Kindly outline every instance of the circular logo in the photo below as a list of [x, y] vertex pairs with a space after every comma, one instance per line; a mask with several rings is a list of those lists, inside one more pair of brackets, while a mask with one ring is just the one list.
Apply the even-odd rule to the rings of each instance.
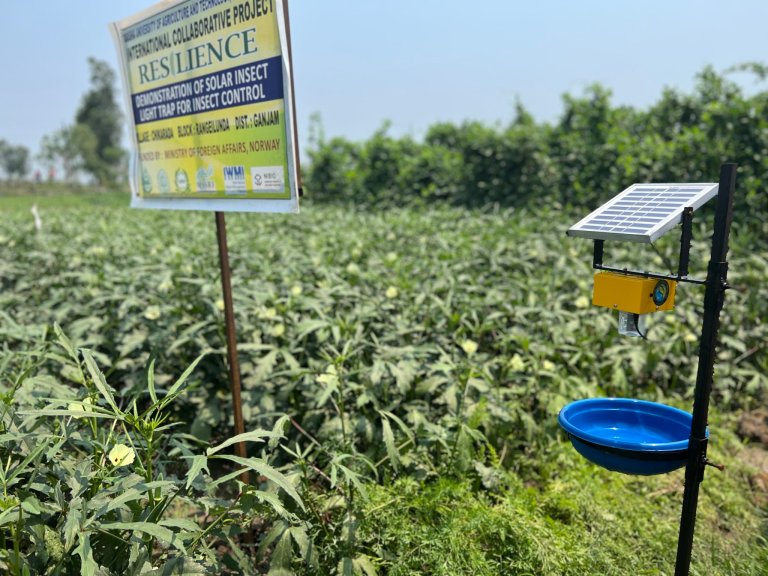
[[189, 192], [189, 181], [188, 176], [185, 170], [181, 169], [177, 169], [175, 173], [175, 180], [176, 192], [181, 193]]
[[152, 192], [152, 182], [150, 174], [146, 168], [142, 168], [142, 187], [144, 194], [148, 194]]
[[167, 174], [164, 169], [159, 169], [157, 176], [157, 181], [160, 193], [165, 194], [169, 194], [171, 191], [170, 186], [170, 182]]

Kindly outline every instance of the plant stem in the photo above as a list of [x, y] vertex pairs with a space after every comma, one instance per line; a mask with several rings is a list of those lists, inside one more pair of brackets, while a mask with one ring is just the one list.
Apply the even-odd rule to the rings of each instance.
[[228, 514], [235, 506], [244, 493], [241, 491], [227, 509], [225, 510], [208, 526], [194, 539], [189, 548], [190, 552], [194, 550], [201, 539], [207, 535], [219, 522], [225, 518]]

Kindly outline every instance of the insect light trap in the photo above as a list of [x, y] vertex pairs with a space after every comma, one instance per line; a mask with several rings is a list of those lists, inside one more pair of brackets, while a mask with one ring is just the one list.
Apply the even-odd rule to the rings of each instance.
[[[724, 164], [721, 168], [719, 184], [634, 184], [567, 230], [569, 236], [588, 238], [594, 241], [593, 267], [598, 271], [594, 278], [593, 304], [619, 311], [619, 333], [645, 337], [644, 318], [649, 314], [672, 309], [678, 284], [705, 285], [704, 306], [693, 414], [659, 403], [623, 398], [601, 398], [580, 400], [570, 403], [559, 412], [558, 420], [577, 451], [591, 461], [610, 470], [631, 474], [648, 475], [669, 472], [686, 465], [685, 486], [678, 544], [675, 576], [687, 576], [689, 572], [699, 488], [707, 464], [723, 469], [707, 460], [707, 419], [713, 375], [714, 351], [727, 282], [727, 257], [736, 169], [736, 164]], [[604, 241], [625, 241], [650, 244], [680, 224], [681, 229], [680, 253], [677, 274], [665, 274], [612, 267], [603, 264]], [[717, 200], [711, 255], [706, 281], [688, 277], [693, 212], [715, 196]]]

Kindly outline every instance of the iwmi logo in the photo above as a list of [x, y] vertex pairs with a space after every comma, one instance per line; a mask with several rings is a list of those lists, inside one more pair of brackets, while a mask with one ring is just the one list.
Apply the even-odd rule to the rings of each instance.
[[225, 191], [228, 193], [242, 193], [246, 192], [246, 185], [245, 168], [242, 166], [223, 166], [223, 172]]

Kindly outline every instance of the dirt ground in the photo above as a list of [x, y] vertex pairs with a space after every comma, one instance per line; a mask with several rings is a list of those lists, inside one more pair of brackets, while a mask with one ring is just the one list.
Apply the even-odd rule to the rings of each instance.
[[744, 459], [747, 464], [755, 469], [755, 473], [750, 479], [757, 501], [763, 506], [768, 506], [768, 410], [758, 409], [743, 414], [739, 421], [737, 432], [742, 439], [748, 441], [745, 447]]

